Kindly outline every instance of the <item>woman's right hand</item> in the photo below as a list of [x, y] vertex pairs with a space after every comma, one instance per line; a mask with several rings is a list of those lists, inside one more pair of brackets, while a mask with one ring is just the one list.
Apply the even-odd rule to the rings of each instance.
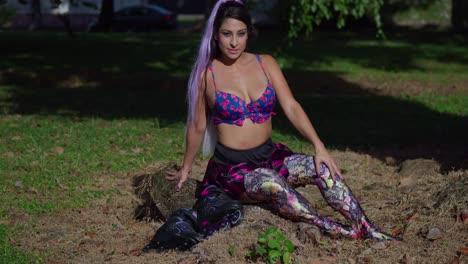
[[189, 171], [188, 171], [181, 169], [177, 171], [167, 172], [165, 176], [165, 179], [172, 181], [177, 180], [179, 180], [178, 185], [177, 183], [176, 190], [177, 192], [181, 190], [182, 187], [184, 182], [186, 181], [188, 177]]

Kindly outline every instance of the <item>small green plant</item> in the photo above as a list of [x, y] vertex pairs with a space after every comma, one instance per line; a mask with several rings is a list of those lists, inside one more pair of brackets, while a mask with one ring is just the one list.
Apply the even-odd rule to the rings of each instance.
[[345, 169], [344, 167], [345, 172], [347, 172], [351, 171], [351, 166], [349, 165], [345, 165]]
[[235, 245], [234, 244], [230, 244], [229, 251], [229, 253], [231, 257], [234, 256]]
[[246, 255], [246, 257], [255, 261], [260, 258], [265, 262], [269, 264], [276, 263], [280, 260], [282, 263], [287, 264], [292, 262], [292, 254], [295, 248], [293, 244], [290, 240], [286, 239], [285, 235], [273, 227], [268, 227], [265, 233], [259, 233], [257, 243], [255, 246], [254, 250], [249, 251]]

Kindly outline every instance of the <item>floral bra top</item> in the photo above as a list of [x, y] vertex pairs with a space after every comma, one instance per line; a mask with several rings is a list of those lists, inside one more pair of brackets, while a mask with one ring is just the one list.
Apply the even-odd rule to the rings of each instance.
[[251, 101], [247, 103], [241, 98], [233, 94], [221, 91], [217, 89], [212, 65], [210, 63], [209, 68], [212, 73], [215, 90], [215, 101], [213, 109], [213, 116], [214, 124], [217, 125], [222, 123], [233, 124], [238, 126], [242, 126], [245, 119], [249, 118], [253, 121], [251, 122], [260, 124], [266, 122], [271, 116], [275, 114], [273, 111], [276, 101], [275, 91], [272, 86], [264, 69], [262, 63], [260, 56], [256, 53], [256, 57], [267, 79], [268, 84], [262, 95], [256, 100]]

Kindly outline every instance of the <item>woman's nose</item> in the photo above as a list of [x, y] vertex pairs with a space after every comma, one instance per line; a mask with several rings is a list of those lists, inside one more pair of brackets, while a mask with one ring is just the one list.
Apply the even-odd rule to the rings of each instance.
[[236, 37], [233, 37], [231, 40], [231, 44], [230, 42], [231, 47], [236, 47], [238, 45], [238, 41]]

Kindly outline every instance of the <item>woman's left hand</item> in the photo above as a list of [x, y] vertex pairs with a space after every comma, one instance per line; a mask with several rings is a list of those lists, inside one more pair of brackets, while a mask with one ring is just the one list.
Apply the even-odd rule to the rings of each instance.
[[336, 181], [336, 174], [342, 180], [344, 180], [344, 178], [340, 173], [338, 168], [326, 149], [327, 148], [320, 146], [322, 147], [316, 147], [315, 150], [315, 160], [314, 158], [315, 163], [315, 167], [318, 174], [321, 172], [321, 168], [320, 164], [323, 163], [329, 168], [331, 175], [333, 180]]

